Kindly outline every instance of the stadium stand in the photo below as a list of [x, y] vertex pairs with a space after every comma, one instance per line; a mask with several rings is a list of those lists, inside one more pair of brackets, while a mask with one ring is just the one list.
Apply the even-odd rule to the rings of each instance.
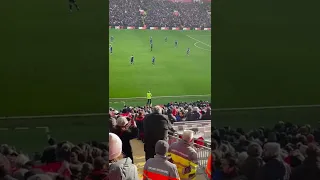
[[200, 2], [180, 1], [178, 2], [166, 0], [111, 0], [109, 8], [109, 26], [129, 26], [140, 27], [144, 26], [153, 27], [177, 27], [200, 28], [211, 28], [211, 2]]
[[[198, 164], [196, 178], [200, 180], [203, 179], [207, 179], [204, 172], [207, 164], [207, 159], [211, 152], [211, 112], [210, 103], [207, 101], [200, 101], [199, 101], [187, 103], [188, 102], [176, 102], [168, 103], [164, 105], [160, 105], [163, 115], [170, 121], [175, 132], [168, 135], [168, 142], [170, 146], [182, 140], [183, 132], [186, 130], [192, 130], [194, 133], [193, 138], [193, 142], [190, 144], [192, 149], [194, 149], [197, 154], [197, 158]], [[143, 167], [145, 163], [144, 144], [143, 146], [144, 138], [143, 122], [145, 117], [153, 113], [151, 107], [144, 106], [138, 107], [130, 107], [126, 106], [122, 109], [118, 110], [110, 108], [109, 112], [110, 116], [109, 127], [111, 127], [110, 131], [120, 135], [123, 143], [122, 152], [127, 152], [128, 156], [126, 157], [132, 157], [134, 163], [138, 168], [139, 177], [142, 178], [143, 171]], [[118, 129], [122, 126], [130, 122], [134, 118], [136, 125], [129, 128], [128, 132], [119, 133], [113, 129]], [[123, 119], [125, 116], [127, 120]]]
[[98, 178], [102, 180], [107, 178], [108, 166], [108, 145], [96, 142], [83, 143], [76, 145], [69, 142], [65, 142], [55, 143], [54, 139], [50, 138], [48, 142], [49, 146], [44, 149], [42, 155], [36, 153], [32, 157], [16, 150], [15, 148], [5, 144], [1, 145], [0, 153], [0, 179], [11, 180], [30, 180], [34, 179], [49, 180], [61, 179], [82, 180], [89, 180]]
[[278, 179], [289, 180], [295, 180], [302, 179], [315, 180], [320, 177], [320, 151], [319, 147], [320, 137], [320, 127], [312, 128], [308, 125], [300, 126], [289, 123], [280, 122], [272, 128], [266, 128], [262, 127], [246, 132], [240, 128], [236, 129], [231, 129], [230, 127], [220, 128], [213, 128], [212, 137], [213, 140], [212, 145], [213, 158], [212, 165], [212, 174], [214, 180], [219, 179], [256, 180], [274, 180]]

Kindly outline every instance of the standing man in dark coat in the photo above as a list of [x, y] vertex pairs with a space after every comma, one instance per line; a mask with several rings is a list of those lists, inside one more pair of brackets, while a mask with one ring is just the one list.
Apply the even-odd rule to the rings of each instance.
[[155, 145], [159, 140], [163, 140], [168, 141], [168, 132], [170, 131], [174, 132], [175, 131], [172, 126], [167, 117], [162, 114], [162, 108], [159, 106], [155, 106], [153, 109], [153, 113], [150, 114], [146, 116], [143, 122], [144, 132], [144, 138], [145, 136], [144, 143], [144, 147], [146, 162], [149, 158], [153, 158], [155, 154]]

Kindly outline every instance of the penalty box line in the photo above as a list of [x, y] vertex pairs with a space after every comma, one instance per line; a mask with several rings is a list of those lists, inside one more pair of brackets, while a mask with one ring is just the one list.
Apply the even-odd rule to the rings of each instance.
[[199, 43], [203, 44], [211, 48], [211, 45], [209, 45], [197, 39], [192, 37], [193, 36], [187, 35], [185, 36], [190, 37], [188, 38], [192, 39], [198, 42]]

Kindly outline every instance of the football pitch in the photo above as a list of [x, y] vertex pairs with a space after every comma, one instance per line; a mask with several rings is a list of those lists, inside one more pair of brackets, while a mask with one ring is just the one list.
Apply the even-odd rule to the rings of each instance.
[[281, 1], [273, 0], [264, 1], [254, 0], [239, 1], [235, 0], [218, 0], [212, 2], [212, 40], [212, 92], [213, 105], [216, 109], [225, 108], [264, 107], [268, 106], [271, 108], [225, 111], [213, 111], [214, 124], [224, 125], [239, 126], [250, 128], [255, 128], [261, 126], [270, 126], [279, 120], [288, 121], [299, 124], [309, 124], [320, 127], [320, 106], [294, 107], [289, 108], [285, 106], [308, 105], [320, 105], [320, 99], [320, 70], [320, 42], [320, 24], [318, 11], [319, 1], [304, 3], [294, 0], [285, 0]]
[[[2, 44], [6, 46], [8, 50], [1, 51], [0, 63], [0, 117], [13, 116], [28, 116], [97, 113], [107, 112], [108, 106], [108, 17], [108, 1], [90, 0], [91, 1], [77, 0], [80, 9], [78, 13], [74, 8], [73, 13], [69, 13], [68, 0], [48, 1], [39, 0], [27, 1], [3, 1], [1, 7], [1, 19], [4, 25], [0, 30]], [[6, 143], [28, 152], [42, 149], [47, 143], [47, 133], [59, 141], [68, 140], [76, 143], [89, 140], [106, 141], [107, 137], [107, 115], [95, 117], [41, 118], [26, 119], [22, 118], [11, 119], [1, 118], [0, 123], [0, 143]]]
[[[154, 97], [153, 104], [166, 103], [174, 101], [182, 101], [211, 100], [211, 31], [193, 31], [137, 30], [124, 30], [110, 29], [109, 33], [109, 37], [114, 36], [114, 42], [110, 42], [113, 47], [113, 52], [109, 57], [109, 105], [113, 107], [120, 107], [124, 104], [134, 106], [134, 105], [143, 106], [146, 102], [146, 93], [150, 90]], [[130, 65], [130, 56], [134, 55], [134, 64]], [[153, 40], [153, 50], [150, 49], [150, 36]], [[155, 65], [152, 64], [152, 57], [155, 56]], [[190, 56], [187, 55], [187, 48], [190, 48]], [[175, 47], [174, 41], [178, 40], [178, 46]], [[167, 36], [167, 42], [164, 41]]]

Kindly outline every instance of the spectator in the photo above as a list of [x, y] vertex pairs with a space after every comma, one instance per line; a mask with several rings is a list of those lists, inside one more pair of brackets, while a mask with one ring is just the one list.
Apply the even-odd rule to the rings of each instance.
[[192, 140], [193, 142], [194, 136], [194, 132], [190, 130], [185, 130], [182, 136], [182, 140], [179, 141], [170, 145], [169, 152], [172, 162], [173, 163], [177, 166], [178, 172], [181, 179], [191, 179], [189, 180], [195, 179], [196, 175], [196, 171], [198, 166], [198, 161], [197, 154], [195, 150], [191, 145]]
[[187, 117], [186, 121], [195, 121], [201, 119], [201, 115], [199, 111], [199, 108], [197, 107], [193, 107], [192, 111]]
[[207, 108], [206, 108], [205, 112], [201, 119], [204, 120], [211, 120], [212, 119], [211, 116], [211, 108], [209, 107]]
[[[10, 175], [11, 165], [9, 161], [5, 155], [1, 154], [0, 153], [0, 179], [9, 180], [17, 180]], [[2, 153], [6, 151], [3, 151], [3, 148], [1, 152]], [[5, 149], [10, 149], [6, 147], [5, 147]], [[4, 153], [7, 154], [9, 153]]]
[[106, 162], [102, 157], [98, 157], [94, 159], [93, 170], [86, 178], [86, 180], [98, 180], [96, 179], [103, 180], [108, 180], [107, 167], [108, 162]]
[[24, 174], [30, 170], [26, 165], [28, 161], [29, 163], [29, 158], [23, 154], [19, 154], [16, 159], [15, 162], [16, 169], [13, 173], [13, 177], [19, 180], [22, 179], [24, 179]]
[[142, 110], [140, 110], [138, 114], [139, 115], [135, 117], [135, 120], [137, 125], [138, 131], [139, 129], [138, 139], [142, 139], [140, 140], [144, 141], [144, 134], [143, 125], [144, 115], [144, 111]]
[[138, 176], [137, 167], [133, 164], [131, 159], [129, 158], [123, 158], [122, 151], [122, 142], [120, 138], [115, 134], [111, 133], [109, 133], [109, 174], [108, 176], [110, 180], [139, 180]]
[[264, 145], [263, 159], [267, 163], [263, 165], [263, 166], [259, 171], [257, 176], [257, 180], [279, 180], [277, 179], [289, 180], [290, 176], [290, 167], [288, 167], [288, 165], [284, 163], [280, 156], [280, 144], [279, 144], [275, 142], [269, 142]]
[[139, 0], [110, 0], [109, 5], [109, 25], [114, 26], [135, 26], [137, 27], [145, 25], [151, 27], [187, 27], [192, 28], [207, 27], [211, 27], [211, 15], [207, 12], [211, 10], [211, 3], [185, 2], [162, 1], [156, 0], [141, 1]]
[[320, 176], [320, 149], [314, 144], [309, 144], [307, 151], [307, 157], [302, 165], [301, 165], [294, 169], [291, 177], [290, 180], [299, 180], [303, 179], [310, 180], [318, 180]]
[[146, 162], [149, 158], [153, 158], [155, 154], [155, 144], [160, 140], [168, 140], [168, 132], [170, 131], [174, 131], [174, 130], [169, 121], [163, 114], [162, 116], [162, 108], [159, 106], [155, 106], [152, 113], [146, 116], [144, 120], [144, 124], [143, 124], [145, 136], [144, 147]]
[[130, 141], [138, 136], [138, 129], [136, 123], [133, 119], [128, 122], [127, 118], [122, 116], [120, 116], [117, 120], [117, 125], [114, 131], [112, 132], [114, 133], [118, 136], [119, 136], [122, 142], [122, 150], [125, 156], [125, 157], [129, 157], [132, 161], [133, 163], [133, 159], [132, 148], [130, 142]]
[[155, 148], [156, 156], [153, 158], [148, 159], [144, 166], [144, 169], [143, 180], [154, 179], [167, 179], [178, 180], [180, 179], [176, 165], [168, 161], [166, 155], [168, 153], [169, 145], [166, 141], [162, 140], [160, 140], [156, 143]]
[[262, 167], [264, 163], [261, 157], [262, 153], [262, 149], [260, 145], [256, 143], [253, 143], [248, 146], [248, 152], [247, 150], [248, 157], [240, 167], [240, 173], [248, 178], [248, 180], [254, 180], [256, 176], [256, 172]]

